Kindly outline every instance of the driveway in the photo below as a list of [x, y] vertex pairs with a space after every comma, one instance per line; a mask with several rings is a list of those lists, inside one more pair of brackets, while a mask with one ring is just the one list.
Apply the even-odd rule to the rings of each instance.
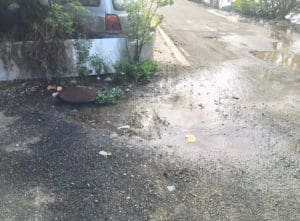
[[[127, 95], [114, 106], [102, 107], [92, 105], [86, 106], [69, 106], [52, 99], [45, 90], [45, 81], [1, 83], [0, 92], [0, 220], [147, 220], [299, 220], [300, 182], [300, 115], [299, 94], [300, 82], [297, 55], [300, 49], [299, 35], [278, 27], [261, 25], [207, 8], [189, 1], [177, 0], [176, 4], [160, 11], [165, 15], [166, 21], [162, 27], [191, 66], [180, 66], [161, 57], [168, 45], [156, 48], [157, 57], [163, 62], [163, 71], [147, 86], [123, 85]], [[288, 54], [289, 63], [283, 62]], [[273, 59], [280, 55], [282, 59]]]

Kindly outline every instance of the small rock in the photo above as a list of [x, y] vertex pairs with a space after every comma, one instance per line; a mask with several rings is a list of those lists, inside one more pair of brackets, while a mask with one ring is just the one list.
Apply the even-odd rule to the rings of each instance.
[[99, 81], [102, 79], [98, 76], [97, 79]]
[[241, 98], [234, 96], [233, 95], [232, 99], [239, 100]]
[[114, 139], [112, 138], [117, 138], [118, 136], [118, 134], [117, 133], [113, 133], [110, 135], [110, 138]]
[[167, 186], [168, 191], [170, 192], [174, 192], [176, 189], [176, 187], [174, 186]]
[[204, 105], [202, 104], [198, 104], [198, 106], [202, 109], [204, 109]]
[[118, 127], [118, 130], [130, 129], [130, 126], [129, 125], [125, 125], [125, 126]]
[[59, 92], [54, 92], [53, 94], [52, 92], [52, 97], [55, 98], [59, 95]]
[[112, 153], [104, 151], [100, 151], [99, 154], [105, 157], [111, 156], [112, 154]]
[[111, 82], [112, 80], [112, 78], [108, 77], [105, 79], [105, 82]]
[[63, 89], [63, 87], [61, 86], [57, 86], [56, 89], [58, 92], [62, 91]]

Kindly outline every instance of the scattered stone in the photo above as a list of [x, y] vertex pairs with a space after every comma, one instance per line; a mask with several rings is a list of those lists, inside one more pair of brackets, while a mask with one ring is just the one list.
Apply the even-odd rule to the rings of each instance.
[[130, 129], [130, 126], [129, 125], [125, 125], [125, 126], [118, 127], [118, 130], [121, 130]]
[[112, 153], [104, 151], [100, 151], [99, 154], [105, 157], [111, 156], [112, 154]]
[[53, 94], [52, 92], [52, 97], [55, 98], [59, 95], [59, 92], [54, 92]]
[[202, 104], [198, 104], [198, 106], [202, 109], [204, 109], [204, 105]]
[[119, 137], [118, 136], [118, 134], [116, 133], [112, 133], [110, 136], [111, 139]]
[[57, 86], [56, 89], [58, 92], [62, 91], [63, 89], [63, 87], [61, 86]]
[[105, 79], [105, 82], [111, 82], [112, 80], [112, 78], [108, 77]]
[[170, 192], [174, 192], [176, 189], [176, 187], [174, 186], [167, 186], [168, 191]]

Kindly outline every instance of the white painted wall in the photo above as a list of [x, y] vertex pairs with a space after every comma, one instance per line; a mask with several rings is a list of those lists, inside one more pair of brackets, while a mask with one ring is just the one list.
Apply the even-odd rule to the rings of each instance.
[[[22, 42], [15, 43], [0, 43], [0, 81], [19, 79], [40, 78], [44, 78], [45, 74], [39, 69], [37, 65], [33, 66], [29, 65], [30, 57], [27, 56], [22, 49]], [[94, 55], [96, 54], [103, 58], [105, 64], [107, 68], [108, 73], [114, 73], [114, 65], [118, 62], [126, 62], [128, 59], [126, 51], [128, 45], [131, 52], [133, 51], [133, 44], [129, 44], [128, 43], [127, 38], [107, 38], [103, 39], [92, 39], [92, 46], [90, 50], [90, 55]], [[64, 75], [65, 77], [72, 76], [77, 76], [76, 63], [76, 52], [73, 45], [73, 40], [66, 40], [65, 43], [68, 57], [65, 65], [67, 66], [70, 71]], [[153, 48], [154, 40], [147, 44], [142, 51], [141, 60], [152, 59], [153, 57]]]

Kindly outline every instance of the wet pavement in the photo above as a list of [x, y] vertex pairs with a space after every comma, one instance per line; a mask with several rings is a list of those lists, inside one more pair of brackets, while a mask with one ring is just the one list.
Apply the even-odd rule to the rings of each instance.
[[[191, 63], [191, 67], [181, 67], [168, 63], [163, 64], [164, 70], [149, 85], [136, 87], [128, 85], [127, 95], [114, 106], [70, 106], [55, 102], [38, 87], [32, 91], [23, 88], [35, 88], [30, 85], [17, 84], [11, 87], [1, 87], [0, 138], [1, 153], [0, 172], [0, 219], [6, 220], [198, 220], [298, 220], [300, 215], [299, 205], [300, 197], [300, 157], [300, 73], [298, 59], [300, 47], [298, 34], [280, 28], [240, 22], [238, 18], [204, 8], [195, 3], [179, 0], [175, 5], [162, 11], [166, 18], [164, 29]], [[288, 51], [287, 62], [283, 62], [286, 55], [276, 55], [283, 51]], [[14, 97], [15, 93], [20, 94], [25, 89], [24, 95]], [[37, 90], [40, 97], [33, 96]]]

